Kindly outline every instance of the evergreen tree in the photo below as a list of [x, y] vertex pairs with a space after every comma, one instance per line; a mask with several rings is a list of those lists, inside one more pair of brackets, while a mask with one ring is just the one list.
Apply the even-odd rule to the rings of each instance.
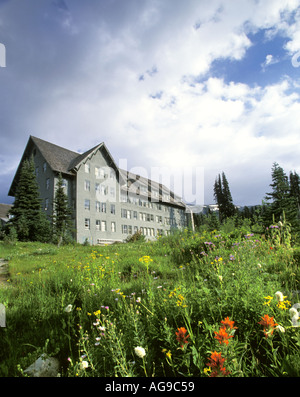
[[233, 202], [232, 197], [227, 179], [224, 172], [222, 172], [222, 180], [220, 175], [220, 173], [216, 179], [214, 186], [214, 197], [219, 209], [219, 214], [220, 220], [221, 222], [227, 218], [233, 216], [235, 213], [235, 208]]
[[273, 215], [276, 222], [280, 220], [284, 212], [287, 220], [290, 221], [295, 216], [294, 211], [295, 208], [293, 204], [294, 200], [291, 199], [290, 190], [289, 180], [282, 167], [280, 167], [278, 163], [275, 162], [272, 167], [272, 182], [270, 185], [272, 188], [272, 192], [266, 194], [265, 198], [267, 202], [265, 214], [265, 218], [268, 224], [272, 223]]
[[221, 178], [220, 174], [219, 174], [215, 181], [214, 188], [214, 195], [215, 201], [218, 206], [219, 210], [219, 216], [221, 220], [221, 215], [223, 212], [223, 198], [222, 187]]
[[235, 205], [234, 207], [232, 196], [230, 191], [229, 184], [226, 177], [224, 171], [222, 174], [222, 191], [224, 204], [223, 215], [224, 218], [228, 218], [229, 217], [234, 216], [235, 212]]
[[272, 184], [269, 185], [272, 187], [272, 193], [267, 193], [266, 200], [270, 202], [264, 206], [264, 211], [263, 218], [265, 226], [268, 226], [274, 222], [282, 221], [284, 218], [290, 224], [293, 233], [299, 233], [300, 229], [300, 215], [299, 210], [300, 194], [300, 180], [299, 175], [295, 172], [290, 174], [289, 179], [283, 169], [278, 163], [274, 163], [272, 169]]
[[53, 226], [54, 237], [58, 239], [58, 243], [60, 246], [60, 243], [67, 240], [71, 235], [71, 210], [68, 204], [68, 198], [64, 191], [62, 175], [59, 174], [57, 186], [55, 194], [54, 203]]
[[299, 217], [300, 207], [300, 179], [299, 175], [295, 172], [294, 173], [290, 172], [289, 180], [290, 186], [290, 197], [294, 199], [296, 208], [297, 208], [298, 215]]
[[9, 227], [14, 227], [17, 233], [18, 239], [22, 241], [40, 241], [44, 242], [49, 240], [50, 236], [50, 225], [41, 207], [41, 201], [39, 197], [39, 192], [35, 174], [35, 170], [33, 158], [29, 160], [25, 160], [20, 171], [20, 176], [15, 196], [15, 201], [13, 206], [9, 213], [13, 216], [9, 223]]

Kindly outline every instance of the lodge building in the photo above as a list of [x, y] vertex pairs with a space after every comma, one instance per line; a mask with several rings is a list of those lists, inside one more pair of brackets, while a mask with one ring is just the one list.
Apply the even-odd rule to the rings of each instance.
[[59, 174], [62, 175], [64, 188], [72, 213], [72, 218], [76, 235], [75, 239], [80, 243], [87, 241], [92, 245], [110, 243], [117, 241], [122, 241], [139, 230], [148, 239], [153, 240], [159, 235], [168, 235], [172, 230], [187, 227], [186, 207], [181, 198], [176, 195], [164, 185], [119, 168], [103, 142], [82, 154], [69, 150], [36, 137], [30, 136], [9, 191], [9, 196], [14, 197], [18, 183], [22, 163], [27, 159], [34, 158], [36, 176], [43, 208], [50, 220], [53, 213], [53, 202]]

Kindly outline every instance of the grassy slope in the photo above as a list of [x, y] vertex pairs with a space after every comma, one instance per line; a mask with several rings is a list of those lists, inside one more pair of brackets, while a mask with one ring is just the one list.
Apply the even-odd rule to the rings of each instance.
[[[231, 376], [263, 376], [300, 375], [299, 369], [295, 363], [299, 358], [299, 329], [290, 327], [288, 302], [285, 309], [278, 309], [274, 295], [277, 290], [283, 291], [291, 306], [300, 300], [292, 291], [299, 289], [299, 270], [292, 251], [282, 247], [270, 248], [270, 243], [256, 238], [237, 234], [233, 236], [211, 234], [193, 235], [187, 232], [166, 238], [154, 243], [121, 244], [105, 247], [66, 246], [59, 248], [52, 245], [32, 243], [18, 243], [14, 246], [0, 245], [0, 257], [8, 259], [11, 279], [11, 288], [0, 290], [0, 302], [5, 304], [7, 328], [0, 328], [0, 376], [21, 376], [19, 366], [24, 369], [43, 351], [58, 357], [61, 363], [63, 375], [113, 376], [118, 375], [142, 376], [146, 374], [159, 376], [182, 375], [204, 376], [209, 352], [217, 350], [226, 356]], [[220, 344], [213, 338], [225, 316], [230, 317], [238, 328], [228, 347]], [[264, 314], [268, 314], [287, 329], [285, 333], [274, 332], [272, 338], [265, 338], [259, 321]], [[184, 349], [180, 349], [175, 333], [179, 327], [185, 327], [190, 336]], [[145, 346], [147, 360], [141, 360], [134, 355], [134, 346]], [[87, 370], [79, 369], [83, 354], [90, 364]], [[72, 305], [72, 313], [65, 312], [66, 305]], [[267, 306], [265, 296], [274, 297]]]

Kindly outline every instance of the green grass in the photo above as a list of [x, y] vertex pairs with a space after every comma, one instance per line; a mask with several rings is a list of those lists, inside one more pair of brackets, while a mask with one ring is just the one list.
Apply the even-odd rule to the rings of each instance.
[[[218, 232], [191, 233], [187, 230], [151, 243], [118, 244], [104, 247], [88, 247], [79, 245], [57, 246], [35, 243], [0, 244], [0, 257], [9, 260], [10, 288], [0, 289], [0, 301], [6, 308], [6, 328], [0, 328], [0, 376], [23, 376], [22, 372], [43, 352], [58, 358], [61, 363], [61, 376], [208, 376], [217, 372], [207, 365], [212, 352], [222, 353], [229, 376], [300, 376], [299, 328], [291, 325], [289, 308], [299, 301], [299, 251], [281, 246], [274, 247], [269, 241], [237, 231], [230, 235]], [[227, 344], [219, 342], [215, 337], [226, 317], [233, 321], [237, 329], [227, 330], [231, 337]], [[277, 327], [267, 338], [259, 321], [267, 314], [286, 331], [281, 333]], [[176, 338], [176, 333], [183, 326], [189, 336], [183, 346]], [[282, 306], [278, 305], [275, 295], [280, 290], [286, 297]], [[144, 347], [146, 354], [143, 358], [136, 356], [134, 349], [138, 346]], [[73, 305], [70, 313], [64, 310], [69, 305]], [[82, 361], [89, 363], [87, 368], [83, 368]]]

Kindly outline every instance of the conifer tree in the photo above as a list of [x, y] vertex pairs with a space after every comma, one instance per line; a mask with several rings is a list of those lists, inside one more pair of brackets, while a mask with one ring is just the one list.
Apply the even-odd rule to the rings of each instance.
[[265, 218], [267, 224], [271, 224], [274, 216], [275, 221], [278, 222], [282, 216], [284, 211], [288, 221], [290, 218], [288, 215], [290, 209], [289, 190], [289, 183], [288, 178], [283, 169], [277, 162], [273, 163], [271, 176], [272, 178], [272, 182], [269, 186], [272, 188], [272, 192], [266, 194], [265, 200], [267, 204], [265, 208]]
[[49, 240], [50, 236], [50, 225], [45, 214], [42, 210], [38, 187], [35, 174], [35, 168], [33, 158], [30, 159], [23, 162], [17, 187], [15, 197], [15, 201], [10, 213], [13, 217], [10, 219], [8, 227], [13, 226], [17, 233], [18, 239], [22, 241], [40, 241], [44, 242]]
[[221, 178], [220, 174], [219, 174], [215, 181], [214, 188], [214, 197], [219, 209], [219, 213], [220, 215], [223, 211], [222, 212], [223, 200], [222, 187]]
[[227, 218], [233, 216], [235, 213], [235, 205], [234, 207], [232, 196], [230, 191], [229, 184], [226, 177], [224, 171], [222, 174], [222, 192], [224, 204], [223, 214], [224, 218]]
[[300, 178], [298, 174], [294, 171], [294, 173], [292, 172], [291, 171], [289, 176], [290, 190], [290, 196], [294, 199], [296, 208], [297, 208], [298, 215], [299, 217], [300, 207]]
[[69, 237], [71, 237], [71, 210], [68, 204], [68, 196], [65, 194], [63, 186], [63, 180], [60, 172], [58, 179], [58, 181], [54, 199], [53, 228], [54, 237], [58, 240], [59, 245]]
[[293, 232], [298, 232], [300, 227], [299, 212], [299, 201], [300, 181], [297, 173], [290, 173], [290, 178], [288, 178], [283, 169], [279, 164], [275, 162], [272, 168], [272, 182], [270, 185], [272, 188], [272, 192], [266, 194], [266, 201], [268, 201], [264, 208], [264, 222], [266, 226], [268, 226], [273, 223], [273, 219], [276, 222], [285, 218], [288, 223], [290, 223]]
[[214, 186], [214, 197], [219, 209], [219, 215], [221, 223], [224, 219], [225, 219], [234, 215], [235, 213], [235, 208], [233, 202], [232, 197], [227, 179], [224, 172], [222, 172], [222, 180], [220, 175], [220, 173], [216, 179]]

